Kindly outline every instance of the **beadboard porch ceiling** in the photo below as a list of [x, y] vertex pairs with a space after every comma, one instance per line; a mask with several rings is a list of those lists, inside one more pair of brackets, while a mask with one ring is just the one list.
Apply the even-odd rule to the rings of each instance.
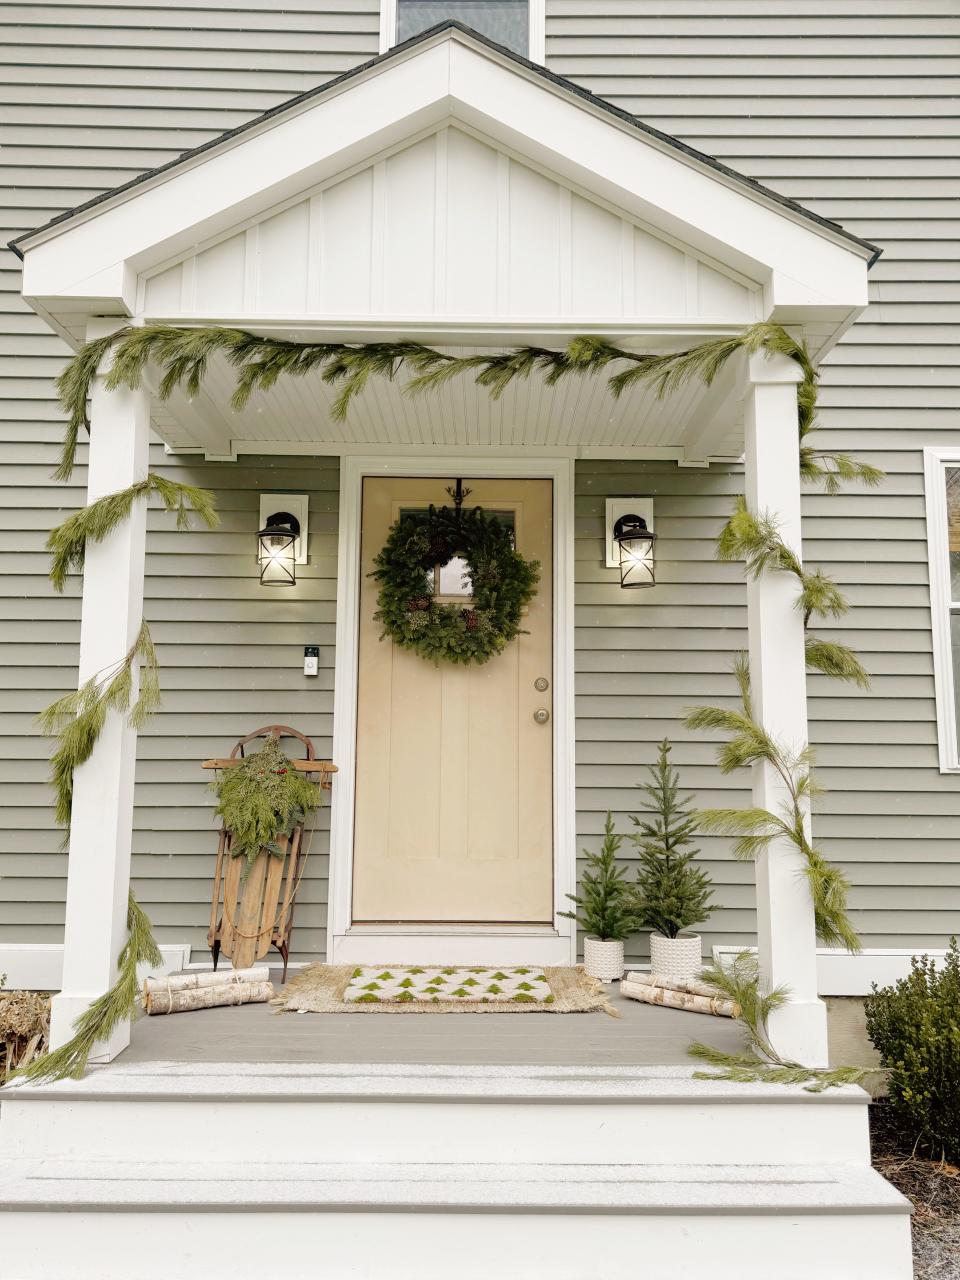
[[[661, 400], [649, 386], [631, 389], [616, 400], [607, 389], [608, 374], [570, 377], [551, 387], [540, 373], [514, 383], [496, 400], [467, 373], [441, 388], [411, 397], [404, 391], [405, 375], [394, 381], [375, 376], [352, 401], [345, 421], [336, 421], [331, 411], [339, 389], [324, 383], [319, 373], [281, 378], [269, 392], [254, 394], [242, 412], [230, 407], [236, 373], [221, 356], [212, 360], [199, 395], [190, 396], [180, 390], [165, 401], [153, 396], [152, 425], [172, 452], [201, 452], [213, 461], [255, 453], [337, 453], [381, 446], [431, 450], [435, 448], [518, 450], [600, 456], [673, 458], [692, 466], [741, 456], [743, 448], [743, 398], [745, 391], [743, 360], [737, 355], [710, 389], [697, 380]], [[530, 340], [562, 348], [565, 340], [540, 336], [509, 336], [489, 348], [499, 350]], [[671, 350], [691, 343], [668, 340], [623, 343], [637, 350]], [[445, 352], [462, 355], [483, 349], [475, 342], [468, 345], [436, 344]], [[302, 340], [330, 340], [330, 335], [287, 330], [284, 335]], [[160, 379], [147, 375], [154, 389]]]

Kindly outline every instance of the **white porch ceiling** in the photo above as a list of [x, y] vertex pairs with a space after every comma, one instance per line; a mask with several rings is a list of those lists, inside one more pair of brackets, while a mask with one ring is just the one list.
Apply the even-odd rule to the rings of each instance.
[[[198, 450], [215, 459], [256, 452], [339, 452], [379, 445], [418, 449], [450, 446], [469, 449], [515, 449], [598, 454], [668, 456], [694, 463], [740, 456], [743, 447], [741, 363], [737, 358], [710, 390], [697, 381], [660, 401], [649, 387], [631, 390], [615, 401], [607, 389], [607, 376], [570, 377], [552, 388], [538, 375], [515, 383], [496, 401], [467, 374], [438, 390], [411, 397], [403, 392], [403, 382], [374, 377], [352, 402], [345, 422], [335, 422], [330, 410], [338, 390], [323, 383], [318, 373], [282, 377], [269, 392], [255, 394], [241, 413], [229, 406], [236, 375], [222, 358], [213, 360], [199, 397], [191, 398], [179, 391], [166, 402], [154, 400], [153, 419], [156, 430], [173, 451]], [[442, 347], [457, 355], [478, 348]]]

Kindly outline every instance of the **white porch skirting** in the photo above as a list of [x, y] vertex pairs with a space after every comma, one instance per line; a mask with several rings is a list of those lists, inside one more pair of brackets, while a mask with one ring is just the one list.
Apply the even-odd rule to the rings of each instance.
[[[13, 943], [0, 945], [0, 975], [6, 975], [6, 988], [12, 990], [60, 991], [62, 982], [64, 947], [62, 943], [44, 944]], [[164, 961], [161, 969], [150, 972], [168, 973], [179, 971], [190, 963], [191, 949], [188, 944], [166, 944], [159, 947]]]
[[[940, 965], [946, 953], [943, 948], [914, 948], [866, 949], [856, 955], [838, 949], [818, 948], [816, 957], [817, 969], [817, 987], [819, 996], [865, 996], [870, 994], [872, 983], [882, 986], [893, 983], [910, 973], [911, 956], [927, 954]], [[714, 962], [721, 964], [745, 948], [723, 945], [712, 948]]]

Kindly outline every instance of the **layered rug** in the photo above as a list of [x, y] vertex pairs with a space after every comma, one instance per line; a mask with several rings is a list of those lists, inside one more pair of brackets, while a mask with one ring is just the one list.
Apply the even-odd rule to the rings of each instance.
[[505, 966], [501, 968], [474, 966], [347, 966], [315, 964], [291, 979], [272, 1002], [284, 1012], [312, 1013], [580, 1013], [600, 1011], [619, 1017], [604, 991], [603, 984], [586, 974], [582, 967]]

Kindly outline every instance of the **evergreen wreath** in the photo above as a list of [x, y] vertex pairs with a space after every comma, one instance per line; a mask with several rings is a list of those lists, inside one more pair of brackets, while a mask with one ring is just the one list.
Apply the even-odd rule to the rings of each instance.
[[[497, 518], [478, 507], [470, 509], [430, 506], [428, 510], [402, 514], [391, 528], [386, 543], [374, 561], [376, 568], [371, 575], [380, 585], [376, 618], [383, 625], [383, 636], [429, 660], [481, 664], [498, 654], [521, 632], [521, 612], [534, 595], [539, 576], [539, 563], [526, 560], [514, 547], [511, 533]], [[473, 595], [466, 606], [436, 600], [430, 575], [435, 566], [447, 563], [455, 555], [463, 558], [468, 565]]]
[[298, 773], [282, 750], [276, 738], [270, 738], [259, 751], [224, 771], [211, 785], [218, 797], [216, 812], [230, 836], [230, 852], [232, 857], [245, 857], [244, 879], [262, 850], [281, 858], [285, 851], [279, 844], [280, 837], [290, 837], [298, 824], [303, 822], [308, 812], [318, 807], [321, 801], [320, 787]]

